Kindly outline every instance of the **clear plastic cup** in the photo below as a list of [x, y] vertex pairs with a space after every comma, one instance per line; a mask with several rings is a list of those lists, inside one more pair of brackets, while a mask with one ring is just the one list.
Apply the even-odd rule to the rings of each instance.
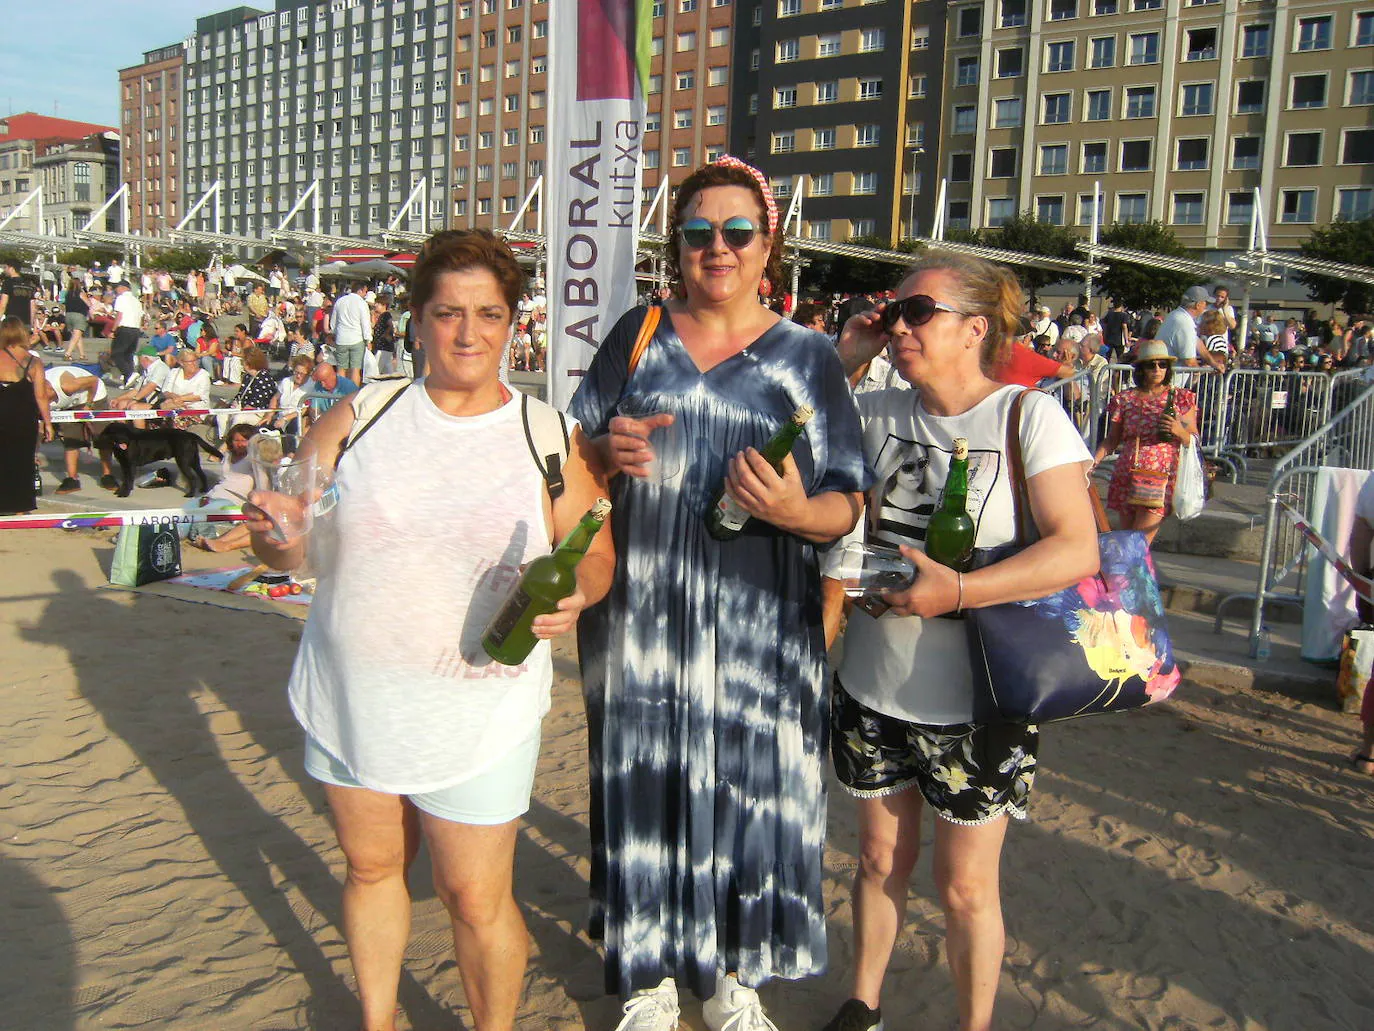
[[857, 542], [844, 546], [838, 561], [838, 578], [846, 595], [852, 598], [875, 596], [884, 591], [904, 590], [915, 581], [916, 571], [915, 564], [894, 547]]
[[666, 483], [680, 476], [684, 467], [684, 444], [678, 421], [680, 416], [659, 397], [630, 397], [621, 400], [617, 406], [617, 414], [626, 418], [645, 419], [664, 414], [673, 416], [673, 423], [653, 428], [645, 439], [653, 453], [653, 457], [648, 466], [647, 480], [656, 483]]
[[302, 537], [312, 530], [315, 506], [320, 494], [316, 454], [313, 444], [298, 435], [261, 431], [249, 441], [248, 450], [255, 492], [252, 501], [275, 525], [268, 537], [283, 543]]

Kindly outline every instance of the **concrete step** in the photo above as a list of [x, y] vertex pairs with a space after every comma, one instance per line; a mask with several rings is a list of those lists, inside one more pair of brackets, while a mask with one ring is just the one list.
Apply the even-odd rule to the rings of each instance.
[[[1259, 563], [1240, 559], [1162, 552], [1156, 549], [1152, 552], [1166, 609], [1171, 612], [1188, 613], [1203, 617], [1214, 617], [1219, 601], [1232, 594], [1253, 594], [1257, 588]], [[1252, 602], [1234, 601], [1223, 610], [1227, 627], [1248, 628]], [[1301, 613], [1296, 606], [1270, 604], [1266, 610], [1266, 622], [1301, 623]], [[1290, 589], [1295, 585], [1290, 582], [1280, 586]]]

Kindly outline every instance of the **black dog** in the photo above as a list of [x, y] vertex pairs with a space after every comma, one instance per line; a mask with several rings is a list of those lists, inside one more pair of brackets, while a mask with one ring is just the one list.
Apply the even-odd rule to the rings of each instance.
[[[104, 458], [117, 460], [122, 474], [122, 482], [116, 491], [116, 496], [127, 497], [131, 492], [136, 470], [144, 464], [162, 460], [174, 460], [187, 485], [186, 496], [192, 497], [209, 489], [208, 480], [200, 464], [199, 448], [217, 457], [223, 454], [191, 432], [174, 428], [138, 429], [125, 423], [111, 423], [96, 439], [95, 446]], [[198, 478], [200, 486], [199, 492], [194, 489]]]

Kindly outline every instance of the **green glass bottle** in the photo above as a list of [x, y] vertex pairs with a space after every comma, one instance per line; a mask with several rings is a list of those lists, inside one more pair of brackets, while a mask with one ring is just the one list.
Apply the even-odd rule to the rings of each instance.
[[933, 514], [928, 525], [925, 546], [927, 556], [941, 564], [961, 572], [969, 572], [973, 555], [976, 527], [967, 510], [968, 480], [968, 441], [964, 438], [955, 438], [954, 451], [940, 506]]
[[[706, 517], [707, 532], [716, 540], [725, 541], [736, 538], [750, 518], [749, 514], [727, 493], [723, 483], [715, 495]], [[781, 476], [783, 461], [814, 415], [814, 409], [809, 405], [802, 405], [795, 412], [788, 422], [782, 426], [759, 452]]]
[[555, 611], [558, 601], [572, 594], [576, 586], [575, 570], [611, 511], [611, 502], [601, 497], [551, 554], [540, 556], [529, 563], [515, 586], [485, 630], [482, 640], [483, 649], [497, 662], [513, 666], [522, 664], [539, 640], [532, 634], [531, 623], [536, 616]]
[[1176, 439], [1166, 426], [1176, 417], [1177, 413], [1174, 396], [1174, 391], [1170, 389], [1167, 396], [1165, 405], [1162, 412], [1157, 437], [1159, 443], [1165, 443], [1176, 442]]

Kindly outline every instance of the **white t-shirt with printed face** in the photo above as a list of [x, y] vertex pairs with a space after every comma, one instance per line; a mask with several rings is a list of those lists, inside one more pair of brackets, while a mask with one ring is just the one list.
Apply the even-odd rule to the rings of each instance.
[[[917, 391], [880, 391], [857, 397], [862, 420], [865, 458], [875, 475], [865, 515], [853, 533], [827, 554], [828, 574], [847, 541], [863, 539], [924, 549], [927, 522], [938, 505], [951, 462], [954, 438], [969, 440], [969, 512], [976, 524], [976, 547], [985, 548], [1011, 543], [1015, 538], [1012, 492], [1004, 453], [1009, 409], [1023, 388], [1011, 384], [998, 390], [961, 416], [937, 417], [924, 411]], [[942, 726], [972, 720], [973, 685], [963, 621], [886, 615], [876, 619], [856, 608], [848, 619], [840, 677], [846, 690], [869, 708], [912, 722]], [[1021, 439], [1026, 478], [1065, 464], [1090, 462], [1092, 457], [1062, 407], [1047, 395], [1028, 394], [1022, 410]]]

